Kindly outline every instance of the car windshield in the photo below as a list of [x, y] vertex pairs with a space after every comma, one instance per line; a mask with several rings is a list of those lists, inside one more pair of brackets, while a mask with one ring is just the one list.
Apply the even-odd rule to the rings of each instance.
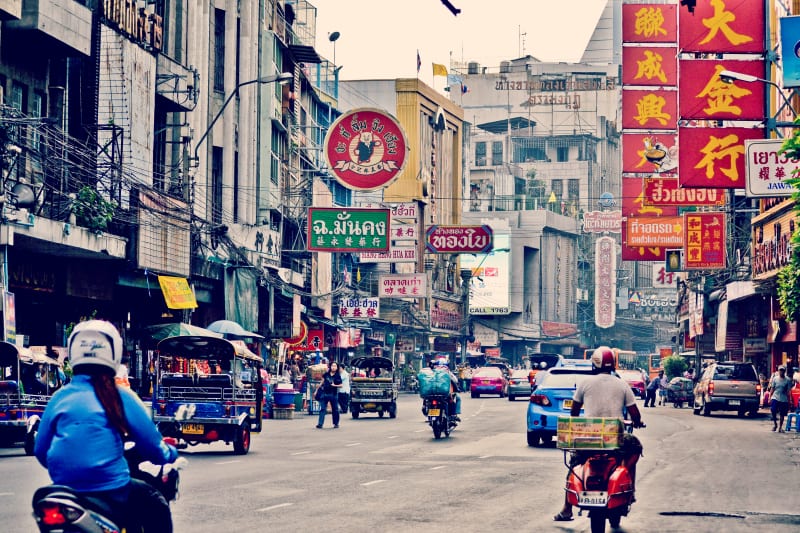
[[542, 380], [537, 389], [548, 388], [575, 388], [575, 387], [593, 374], [588, 373], [548, 373]]
[[734, 380], [757, 381], [757, 377], [752, 366], [748, 365], [725, 365], [721, 364], [716, 366], [714, 377], [715, 380]]
[[522, 378], [527, 379], [528, 375], [528, 371], [526, 370], [515, 370], [512, 375], [511, 377], [514, 378]]
[[[558, 362], [561, 356], [554, 354], [539, 354], [537, 355], [531, 355], [530, 358], [531, 364], [533, 368], [553, 368]], [[541, 365], [542, 362], [546, 365], [543, 367]]]
[[474, 375], [474, 377], [502, 377], [502, 372], [499, 368], [493, 367], [485, 367], [478, 370]]

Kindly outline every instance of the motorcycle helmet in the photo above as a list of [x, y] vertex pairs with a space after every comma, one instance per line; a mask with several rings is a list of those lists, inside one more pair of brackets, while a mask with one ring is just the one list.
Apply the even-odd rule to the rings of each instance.
[[602, 371], [610, 372], [616, 368], [616, 363], [614, 353], [612, 349], [606, 346], [600, 346], [593, 351], [591, 358], [593, 370]]
[[75, 326], [69, 338], [68, 345], [68, 352], [70, 364], [74, 369], [86, 365], [93, 365], [108, 368], [115, 374], [122, 359], [122, 338], [114, 325], [106, 321], [100, 320], [90, 320], [80, 323]]

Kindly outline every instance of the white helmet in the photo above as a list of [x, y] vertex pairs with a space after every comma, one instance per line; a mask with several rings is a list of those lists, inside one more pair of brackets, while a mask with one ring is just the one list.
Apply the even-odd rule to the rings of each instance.
[[115, 374], [122, 359], [122, 339], [116, 327], [109, 322], [101, 320], [89, 320], [75, 325], [68, 342], [68, 349], [70, 365], [74, 368], [84, 365], [95, 365], [110, 368]]
[[606, 346], [601, 346], [595, 349], [591, 357], [592, 365], [595, 370], [602, 371], [608, 371], [615, 370], [616, 366], [616, 359], [613, 350]]

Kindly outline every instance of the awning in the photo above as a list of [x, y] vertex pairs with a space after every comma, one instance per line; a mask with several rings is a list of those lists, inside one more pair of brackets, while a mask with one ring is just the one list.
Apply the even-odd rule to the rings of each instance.
[[727, 284], [726, 286], [727, 298], [729, 302], [744, 299], [752, 296], [757, 295], [753, 281], [736, 281]]

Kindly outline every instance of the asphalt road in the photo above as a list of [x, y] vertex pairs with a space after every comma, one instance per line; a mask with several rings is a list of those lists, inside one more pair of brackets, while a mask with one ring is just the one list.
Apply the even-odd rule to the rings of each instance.
[[[332, 429], [329, 414], [324, 429], [315, 429], [316, 417], [297, 412], [293, 420], [265, 420], [265, 432], [254, 436], [250, 454], [236, 457], [225, 444], [193, 447], [183, 453], [190, 463], [182, 475], [181, 499], [172, 506], [176, 532], [265, 531], [388, 532], [589, 531], [589, 520], [584, 516], [567, 523], [554, 523], [551, 518], [561, 506], [565, 471], [562, 452], [555, 448], [528, 448], [525, 436], [526, 402], [487, 397], [472, 399], [462, 394], [463, 422], [448, 439], [435, 440], [421, 413], [419, 397], [402, 394], [397, 420], [366, 414], [355, 420], [344, 414], [340, 429]], [[708, 418], [670, 407], [641, 409], [648, 427], [637, 432], [646, 449], [638, 467], [637, 498], [629, 517], [623, 518], [622, 531], [666, 531], [787, 532], [800, 530], [800, 499], [797, 482], [800, 471], [800, 435], [772, 433], [766, 412], [756, 419], [741, 419], [732, 414], [720, 413]], [[0, 530], [9, 533], [33, 533], [36, 529], [30, 513], [30, 495], [48, 480], [45, 471], [19, 448], [0, 448]]]

